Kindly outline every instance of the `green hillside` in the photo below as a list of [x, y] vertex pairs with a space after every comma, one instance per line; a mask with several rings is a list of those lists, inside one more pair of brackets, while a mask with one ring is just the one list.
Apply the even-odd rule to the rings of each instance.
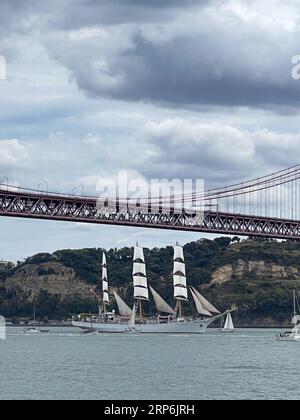
[[[300, 243], [254, 240], [240, 241], [237, 239], [219, 238], [214, 240], [205, 239], [187, 244], [184, 249], [186, 258], [188, 279], [189, 284], [200, 289], [204, 295], [223, 311], [235, 303], [239, 308], [239, 312], [235, 314], [236, 322], [246, 325], [269, 325], [290, 322], [292, 306], [292, 289], [300, 289]], [[34, 301], [37, 307], [37, 313], [40, 318], [62, 319], [77, 313], [97, 310], [97, 303], [90, 291], [91, 287], [101, 296], [100, 278], [102, 249], [59, 250], [53, 254], [39, 254], [18, 263], [16, 267], [8, 266], [0, 270], [0, 312], [3, 316], [16, 318], [31, 316]], [[172, 269], [173, 247], [167, 247], [160, 249], [145, 250], [149, 281], [169, 302], [173, 302]], [[133, 249], [124, 248], [119, 250], [113, 249], [107, 251], [110, 286], [118, 290], [128, 303], [132, 304], [132, 261]], [[186, 305], [185, 311], [188, 315], [194, 312], [193, 305]], [[156, 313], [151, 302], [145, 308], [148, 313]]]

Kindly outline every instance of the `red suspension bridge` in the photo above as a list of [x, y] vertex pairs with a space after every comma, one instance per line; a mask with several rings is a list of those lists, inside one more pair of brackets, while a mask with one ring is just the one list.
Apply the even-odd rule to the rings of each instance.
[[[137, 227], [212, 233], [234, 235], [300, 240], [300, 193], [299, 189], [300, 177], [300, 164], [296, 166], [259, 178], [222, 188], [182, 195], [173, 196], [172, 200], [177, 206], [168, 211], [164, 210], [164, 197], [141, 199], [134, 210], [131, 202], [117, 199], [113, 206], [104, 201], [100, 201], [95, 197], [60, 194], [15, 187], [8, 184], [0, 184], [0, 216], [99, 224], [131, 226]], [[179, 211], [178, 203], [184, 202], [201, 202], [204, 210], [204, 217], [200, 219], [189, 213], [183, 208]], [[157, 211], [152, 211], [154, 204]]]

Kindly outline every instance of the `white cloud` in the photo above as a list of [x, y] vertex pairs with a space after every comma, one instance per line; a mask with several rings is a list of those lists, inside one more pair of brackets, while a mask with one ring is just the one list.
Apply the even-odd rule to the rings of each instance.
[[31, 160], [29, 151], [25, 144], [21, 143], [18, 139], [12, 139], [8, 140], [0, 140], [0, 168], [26, 168], [30, 166]]
[[83, 143], [89, 145], [94, 145], [100, 142], [100, 140], [98, 136], [96, 134], [92, 133], [88, 133], [85, 138], [84, 137]]
[[138, 136], [147, 143], [151, 151], [149, 160], [143, 163], [144, 170], [154, 173], [158, 173], [162, 176], [167, 173], [172, 177], [178, 176], [183, 178], [198, 177], [204, 177], [209, 182], [216, 182], [220, 184], [234, 180], [246, 180], [258, 174], [262, 175], [281, 167], [297, 164], [297, 157], [300, 153], [300, 133], [280, 133], [261, 128], [250, 130], [219, 123], [198, 123], [194, 121], [180, 119], [169, 119], [159, 122], [148, 122]]

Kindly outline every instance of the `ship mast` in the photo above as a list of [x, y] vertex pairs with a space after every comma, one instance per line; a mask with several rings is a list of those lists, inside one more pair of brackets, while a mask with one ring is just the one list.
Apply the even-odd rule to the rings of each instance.
[[102, 280], [103, 300], [103, 312], [106, 313], [106, 309], [109, 304], [110, 304], [109, 297], [108, 281], [107, 268], [106, 254], [104, 253], [103, 252], [102, 269]]
[[174, 266], [173, 275], [174, 293], [174, 297], [177, 301], [178, 315], [178, 319], [183, 319], [183, 313], [182, 302], [188, 300], [187, 287], [186, 273], [186, 269], [184, 257], [183, 247], [179, 246], [177, 242], [177, 244], [174, 248]]
[[139, 316], [141, 323], [143, 320], [143, 307], [142, 302], [149, 299], [148, 282], [147, 280], [146, 267], [143, 249], [137, 244], [134, 250], [133, 267], [133, 276], [134, 294], [134, 298], [137, 302], [137, 306], [139, 311]]

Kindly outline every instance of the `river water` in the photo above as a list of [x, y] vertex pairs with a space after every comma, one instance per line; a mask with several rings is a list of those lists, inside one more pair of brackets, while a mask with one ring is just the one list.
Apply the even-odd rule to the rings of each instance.
[[20, 328], [9, 328], [6, 341], [0, 341], [0, 399], [84, 399], [162, 399], [167, 400], [190, 399], [299, 399], [300, 391], [300, 372], [299, 365], [300, 343], [281, 343], [275, 341], [276, 330], [238, 330], [233, 334], [225, 334], [211, 330], [205, 335], [145, 335], [115, 334], [83, 336], [75, 329], [51, 329], [49, 334], [34, 336], [26, 336]]

